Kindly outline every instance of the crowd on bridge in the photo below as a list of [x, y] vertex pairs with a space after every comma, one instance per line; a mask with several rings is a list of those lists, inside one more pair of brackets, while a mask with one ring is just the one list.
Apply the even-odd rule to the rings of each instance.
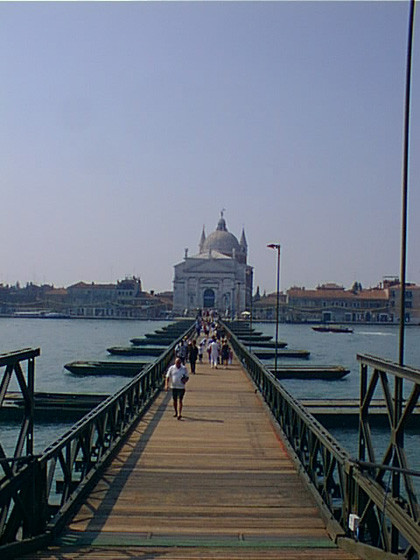
[[194, 327], [194, 332], [193, 336], [189, 338], [185, 337], [178, 343], [175, 349], [175, 364], [169, 368], [166, 375], [165, 386], [166, 390], [172, 389], [173, 404], [175, 413], [174, 415], [179, 421], [182, 417], [183, 398], [185, 393], [185, 386], [189, 380], [189, 376], [186, 365], [188, 363], [192, 374], [196, 375], [196, 368], [197, 360], [201, 365], [206, 358], [211, 368], [217, 369], [221, 366], [227, 369], [228, 365], [232, 364], [233, 357], [233, 353], [224, 329], [217, 319], [217, 314], [208, 312], [204, 314], [197, 315]]
[[194, 331], [195, 334], [189, 339], [185, 338], [179, 342], [175, 349], [176, 357], [180, 358], [183, 364], [190, 363], [191, 373], [196, 374], [196, 362], [203, 363], [204, 356], [207, 355], [209, 365], [213, 368], [217, 368], [221, 365], [226, 368], [232, 363], [233, 353], [224, 329], [217, 319], [217, 314], [212, 313], [204, 316], [198, 315], [195, 322]]

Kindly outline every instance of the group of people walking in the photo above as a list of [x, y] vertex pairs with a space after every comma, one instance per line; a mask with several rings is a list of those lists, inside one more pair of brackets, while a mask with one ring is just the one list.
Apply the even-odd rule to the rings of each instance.
[[189, 379], [186, 363], [190, 364], [191, 374], [196, 374], [196, 362], [203, 363], [204, 352], [207, 352], [210, 367], [217, 369], [220, 364], [226, 368], [232, 363], [233, 354], [227, 339], [221, 337], [221, 330], [215, 325], [212, 330], [204, 328], [206, 325], [196, 322], [196, 336], [199, 337], [203, 329], [204, 336], [198, 345], [196, 337], [190, 340], [184, 339], [179, 342], [175, 349], [175, 363], [168, 370], [165, 377], [165, 390], [172, 389], [172, 394], [174, 411], [174, 415], [178, 420], [182, 419], [183, 400], [185, 393], [185, 387]]
[[226, 338], [219, 340], [214, 336], [212, 338], [205, 342], [207, 349], [209, 363], [211, 367], [217, 369], [219, 365], [225, 366], [225, 370], [232, 361], [232, 351], [230, 347]]

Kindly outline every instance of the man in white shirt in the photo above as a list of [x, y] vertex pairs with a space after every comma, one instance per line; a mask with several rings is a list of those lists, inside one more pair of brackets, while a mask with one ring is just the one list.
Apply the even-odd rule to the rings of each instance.
[[185, 384], [189, 381], [189, 376], [186, 368], [182, 363], [181, 358], [177, 357], [174, 364], [168, 370], [165, 377], [165, 390], [172, 389], [173, 404], [175, 413], [174, 416], [180, 421], [182, 417], [183, 399], [185, 392]]
[[217, 370], [219, 355], [219, 344], [215, 336], [213, 339], [210, 345], [210, 356], [211, 368], [216, 368]]

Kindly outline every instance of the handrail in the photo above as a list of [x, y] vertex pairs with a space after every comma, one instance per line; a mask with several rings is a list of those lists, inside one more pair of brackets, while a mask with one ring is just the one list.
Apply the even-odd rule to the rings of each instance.
[[[392, 438], [397, 449], [393, 456], [398, 455], [399, 463], [393, 462], [392, 477], [404, 477], [406, 492], [390, 493], [383, 481], [384, 465], [391, 463], [391, 454], [386, 455], [384, 462], [374, 469], [364, 463], [364, 455], [359, 456], [359, 461], [352, 459], [347, 451], [329, 433], [281, 384], [275, 377], [238, 339], [228, 325], [224, 324], [235, 352], [260, 392], [280, 429], [290, 453], [313, 493], [327, 524], [327, 529], [333, 539], [357, 550], [356, 554], [363, 556], [362, 546], [369, 547], [370, 555], [374, 549], [377, 553], [402, 554], [404, 558], [418, 558], [420, 553], [420, 539], [418, 507], [413, 487], [410, 481], [411, 473], [401, 446], [397, 446], [395, 442], [403, 441], [404, 422], [418, 401], [420, 390], [420, 371], [371, 356], [357, 356], [362, 363], [362, 386], [367, 386], [366, 372], [369, 365], [375, 368], [375, 379], [382, 377], [383, 385], [387, 386], [385, 379], [386, 373], [411, 382], [415, 386], [406, 404], [406, 410], [394, 423]], [[364, 440], [358, 447], [372, 451], [373, 445], [366, 435], [370, 433], [368, 422], [368, 401], [361, 402], [361, 415], [366, 423], [359, 428]], [[373, 389], [365, 392], [373, 396]], [[374, 460], [371, 453], [368, 460]]]
[[[370, 355], [358, 355], [357, 359], [361, 365], [360, 386], [359, 453], [358, 463], [363, 470], [363, 462], [378, 464], [374, 468], [366, 466], [364, 470], [372, 480], [385, 491], [384, 503], [378, 505], [389, 510], [395, 504], [389, 527], [385, 530], [385, 522], [371, 529], [375, 539], [383, 541], [385, 549], [395, 552], [399, 552], [402, 534], [419, 554], [420, 547], [420, 532], [417, 527], [420, 520], [420, 511], [413, 478], [419, 475], [411, 472], [405, 450], [405, 435], [412, 412], [420, 401], [420, 371], [410, 367], [395, 364], [387, 360], [382, 360]], [[378, 392], [383, 393], [378, 396], [384, 400], [388, 421], [387, 429], [388, 441], [384, 455], [378, 460], [378, 447], [374, 442], [374, 434], [370, 426], [370, 406]], [[357, 498], [358, 509], [362, 518], [380, 514], [377, 502], [368, 499], [362, 492]], [[400, 516], [402, 508], [404, 513], [417, 528], [417, 532]], [[413, 540], [404, 535], [404, 530], [414, 532]], [[388, 481], [384, 478], [388, 472]]]
[[166, 349], [156, 361], [143, 370], [119, 391], [105, 400], [76, 423], [64, 434], [44, 450], [40, 456], [34, 457], [18, 470], [14, 476], [0, 481], [0, 558], [13, 558], [22, 554], [23, 550], [30, 549], [40, 543], [45, 546], [63, 526], [79, 505], [81, 500], [90, 490], [100, 477], [106, 467], [125, 441], [130, 432], [161, 391], [164, 383], [164, 373], [173, 359], [175, 346], [182, 337], [190, 335], [193, 331], [193, 324]]
[[1, 367], [34, 358], [40, 355], [40, 349], [25, 348], [20, 350], [0, 354], [0, 367]]
[[[40, 355], [40, 348], [36, 349], [24, 348], [24, 349], [6, 353], [0, 354], [0, 367], [5, 367], [4, 373], [0, 381], [0, 408], [2, 407], [5, 400], [10, 383], [15, 379], [22, 395], [23, 408], [24, 412], [16, 442], [13, 458], [14, 460], [10, 466], [6, 461], [0, 464], [4, 475], [0, 475], [0, 483], [3, 477], [10, 477], [14, 475], [19, 465], [19, 460], [24, 454], [29, 455], [33, 455], [33, 421], [34, 397], [35, 358]], [[6, 455], [0, 441], [0, 458], [5, 459]]]

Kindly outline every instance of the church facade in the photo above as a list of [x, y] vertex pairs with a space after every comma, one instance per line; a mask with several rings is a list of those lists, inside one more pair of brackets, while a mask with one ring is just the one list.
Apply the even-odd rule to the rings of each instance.
[[222, 211], [216, 230], [206, 237], [204, 227], [200, 241], [198, 254], [189, 257], [187, 249], [183, 261], [175, 265], [174, 270], [173, 293], [173, 309], [175, 314], [195, 314], [199, 310], [216, 310], [223, 316], [233, 318], [239, 316], [242, 312], [250, 310], [251, 304], [253, 277], [253, 268], [247, 264], [248, 248], [244, 230], [239, 241], [233, 234], [228, 231]]

